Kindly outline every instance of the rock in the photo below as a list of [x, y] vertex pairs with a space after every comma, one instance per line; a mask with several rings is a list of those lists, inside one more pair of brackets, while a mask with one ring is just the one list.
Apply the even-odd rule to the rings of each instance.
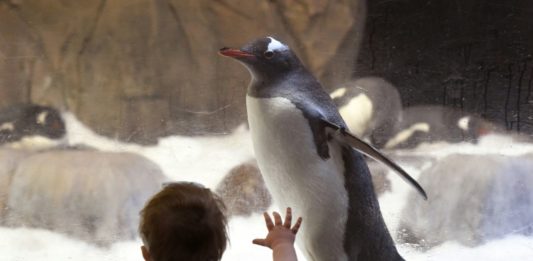
[[509, 234], [533, 235], [533, 179], [533, 155], [518, 156], [488, 155], [467, 155], [455, 154], [442, 159], [430, 168], [422, 172], [418, 180], [428, 193], [428, 201], [424, 201], [414, 192], [410, 192], [407, 202], [402, 213], [399, 230], [401, 239], [406, 242], [419, 245], [423, 248], [429, 248], [448, 241], [455, 241], [468, 246], [475, 246], [480, 245], [492, 239], [501, 238]]
[[157, 165], [141, 156], [129, 153], [113, 153], [88, 150], [53, 150], [32, 155], [18, 162], [18, 166], [14, 172], [8, 192], [7, 210], [3, 225], [13, 227], [25, 226], [46, 229], [62, 233], [100, 245], [106, 245], [121, 240], [131, 240], [136, 238], [140, 211], [148, 198], [157, 192], [166, 179]]
[[229, 216], [248, 216], [254, 213], [261, 213], [267, 210], [273, 202], [271, 196], [265, 185], [259, 169], [255, 160], [251, 160], [232, 168], [216, 188], [216, 192], [222, 199], [226, 205]]
[[365, 0], [334, 1], [330, 0], [277, 1], [219, 0], [184, 0], [154, 1], [145, 0], [79, 1], [75, 4], [62, 0], [40, 1], [0, 1], [0, 61], [0, 106], [31, 102], [54, 106], [62, 110], [68, 110], [78, 116], [82, 122], [99, 133], [126, 141], [145, 143], [156, 143], [158, 137], [175, 134], [227, 133], [245, 121], [245, 93], [249, 78], [241, 66], [219, 58], [216, 51], [224, 46], [239, 46], [252, 39], [266, 35], [274, 35], [289, 43], [327, 86], [349, 79], [353, 71], [365, 18]]
[[0, 224], [7, 210], [7, 206], [8, 192], [11, 185], [12, 180], [14, 172], [19, 162], [30, 155], [34, 152], [27, 150], [22, 150], [6, 148], [0, 148]]

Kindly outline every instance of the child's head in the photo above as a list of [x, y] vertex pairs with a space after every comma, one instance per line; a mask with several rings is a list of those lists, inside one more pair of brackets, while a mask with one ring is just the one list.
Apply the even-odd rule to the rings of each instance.
[[220, 260], [225, 249], [227, 241], [226, 224], [226, 219], [223, 212], [224, 206], [222, 202], [214, 193], [198, 184], [182, 182], [184, 183], [171, 183], [165, 186], [162, 191], [153, 196], [141, 212], [141, 219], [139, 229], [144, 244], [142, 248], [144, 259], [154, 261], [168, 261], [179, 260], [202, 261]]

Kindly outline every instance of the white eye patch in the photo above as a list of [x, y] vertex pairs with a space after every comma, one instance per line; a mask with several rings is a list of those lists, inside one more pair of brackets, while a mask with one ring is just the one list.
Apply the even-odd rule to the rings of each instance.
[[48, 112], [46, 111], [44, 111], [38, 114], [36, 119], [36, 123], [41, 125], [45, 125], [48, 114]]
[[268, 46], [267, 49], [267, 51], [281, 51], [289, 49], [288, 47], [274, 38], [272, 37], [268, 37], [271, 41]]

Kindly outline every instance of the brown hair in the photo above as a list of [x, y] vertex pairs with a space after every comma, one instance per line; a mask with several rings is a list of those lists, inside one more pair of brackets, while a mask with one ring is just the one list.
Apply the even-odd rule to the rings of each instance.
[[175, 261], [179, 260], [196, 261], [205, 261], [220, 260], [227, 245], [226, 218], [223, 212], [225, 208], [221, 200], [208, 189], [193, 183], [179, 182], [181, 183], [171, 183], [165, 186], [162, 191], [153, 196], [140, 213], [141, 217], [139, 232], [154, 261]]

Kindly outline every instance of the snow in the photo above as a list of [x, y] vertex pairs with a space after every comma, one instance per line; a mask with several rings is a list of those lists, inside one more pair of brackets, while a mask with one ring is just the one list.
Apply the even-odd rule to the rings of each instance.
[[[171, 179], [178, 180], [195, 181], [213, 189], [229, 169], [253, 157], [253, 153], [249, 133], [244, 125], [228, 135], [205, 137], [191, 137], [173, 136], [160, 139], [157, 146], [143, 146], [119, 142], [111, 139], [99, 136], [81, 124], [72, 114], [65, 113], [69, 144], [86, 144], [102, 150], [113, 151], [127, 151], [141, 154], [156, 162]], [[140, 250], [141, 240], [118, 242], [107, 248], [102, 248], [50, 231], [39, 229], [0, 227], [0, 260], [12, 261], [21, 260], [63, 261], [72, 260], [120, 260], [143, 261]], [[461, 245], [455, 242], [447, 242], [426, 252], [418, 251], [416, 247], [405, 244], [396, 245], [405, 260], [533, 260], [533, 237], [510, 235], [504, 238], [490, 241], [483, 245], [472, 248]], [[239, 217], [231, 219], [229, 223], [230, 243], [222, 260], [271, 260], [271, 253], [269, 249], [251, 244], [252, 239], [266, 236], [266, 230], [261, 214], [255, 214], [248, 218]], [[533, 144], [513, 142], [508, 136], [494, 135], [483, 139], [476, 145], [466, 143], [453, 145], [437, 144], [423, 146], [410, 155], [432, 156], [438, 158], [455, 153], [520, 155], [533, 152]], [[405, 203], [407, 192], [412, 189], [399, 178], [391, 174], [391, 180], [393, 191], [386, 193], [379, 198], [383, 214], [391, 233], [395, 234], [400, 212]], [[421, 167], [403, 166], [416, 178], [422, 169], [429, 167], [430, 162]], [[274, 205], [271, 210], [278, 209]]]

